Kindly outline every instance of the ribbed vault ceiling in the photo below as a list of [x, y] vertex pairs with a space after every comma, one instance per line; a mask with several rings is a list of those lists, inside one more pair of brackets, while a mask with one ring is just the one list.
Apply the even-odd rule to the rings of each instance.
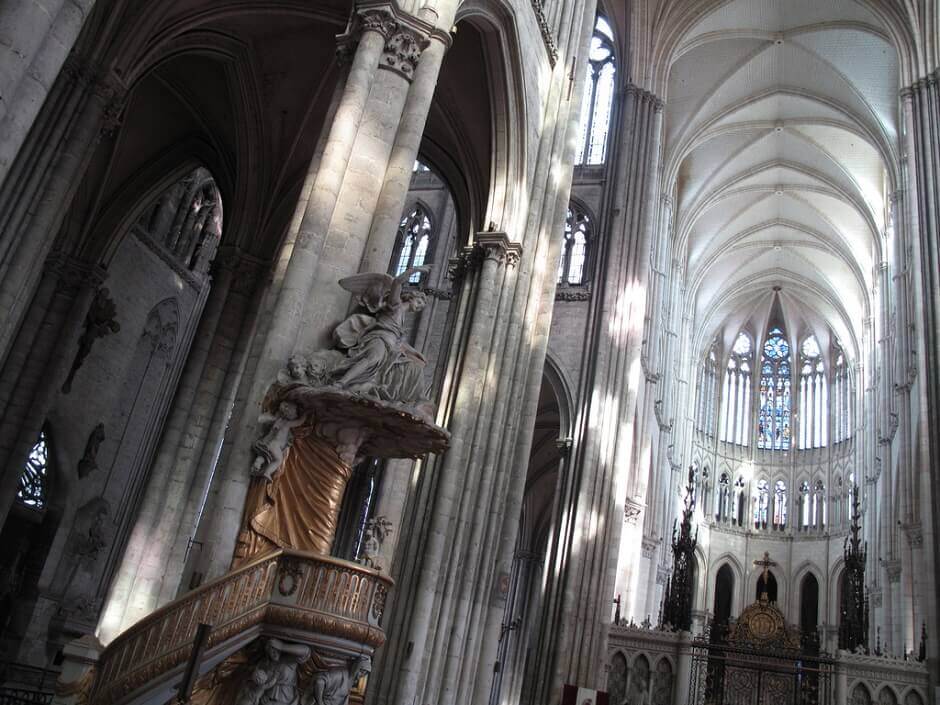
[[665, 163], [667, 183], [675, 183], [677, 253], [685, 259], [702, 344], [720, 328], [763, 317], [774, 287], [780, 287], [782, 304], [795, 318], [821, 333], [828, 325], [852, 351], [857, 348], [865, 319], [872, 315], [873, 274], [883, 258], [882, 235], [886, 226], [886, 196], [893, 188], [898, 148], [898, 55], [876, 17], [853, 0], [733, 0], [701, 19], [683, 40], [671, 66], [665, 116]]

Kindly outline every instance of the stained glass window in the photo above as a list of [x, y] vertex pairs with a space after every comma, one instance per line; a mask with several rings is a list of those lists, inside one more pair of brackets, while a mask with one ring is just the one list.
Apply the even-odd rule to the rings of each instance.
[[[402, 220], [400, 224], [393, 261], [394, 266], [391, 273], [395, 277], [412, 267], [422, 266], [426, 261], [429, 251], [431, 235], [431, 224], [429, 216], [421, 205], [416, 205]], [[420, 283], [422, 275], [416, 272], [409, 279], [409, 283], [416, 284]]]
[[558, 274], [558, 283], [564, 285], [580, 285], [585, 283], [587, 279], [587, 265], [591, 235], [591, 221], [588, 215], [575, 204], [571, 203], [568, 208], [565, 224], [564, 240]]
[[609, 24], [603, 17], [598, 17], [588, 56], [588, 75], [582, 100], [579, 150], [576, 161], [576, 165], [599, 165], [605, 163], [607, 142], [615, 88], [615, 76], [616, 70], [613, 46], [613, 33]]
[[790, 347], [782, 330], [775, 326], [769, 332], [762, 349], [760, 376], [760, 389], [758, 423], [758, 448], [770, 450], [789, 450], [791, 441], [791, 384]]
[[45, 508], [47, 497], [47, 472], [49, 457], [47, 438], [45, 431], [41, 431], [38, 440], [31, 450], [20, 478], [16, 500], [22, 504], [33, 509], [41, 510]]
[[745, 446], [749, 445], [750, 431], [751, 385], [753, 353], [751, 339], [743, 332], [737, 336], [726, 366], [725, 379], [722, 391], [722, 409], [719, 438], [726, 442]]

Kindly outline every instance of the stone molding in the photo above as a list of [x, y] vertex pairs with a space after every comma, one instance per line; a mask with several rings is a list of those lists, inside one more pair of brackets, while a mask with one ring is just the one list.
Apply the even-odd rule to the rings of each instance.
[[592, 297], [592, 293], [590, 288], [586, 286], [580, 287], [564, 287], [556, 289], [555, 296], [555, 301], [574, 302], [578, 302], [589, 301]]

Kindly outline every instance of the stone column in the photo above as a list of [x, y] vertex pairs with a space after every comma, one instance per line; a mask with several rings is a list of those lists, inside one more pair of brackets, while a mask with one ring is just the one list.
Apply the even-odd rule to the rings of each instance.
[[0, 146], [0, 186], [4, 183], [12, 163], [22, 145], [53, 83], [94, 4], [94, 0], [23, 0], [0, 4], [0, 104], [0, 132], [3, 136]]
[[[355, 50], [345, 84], [340, 92], [321, 158], [308, 175], [288, 235], [287, 263], [242, 407], [237, 411], [235, 440], [226, 457], [224, 484], [220, 487], [209, 533], [221, 539], [215, 555], [199, 569], [212, 577], [227, 569], [248, 487], [247, 470], [251, 463], [250, 445], [259, 435], [257, 419], [266, 389], [292, 352], [327, 348], [333, 325], [343, 318], [349, 306], [349, 294], [336, 285], [337, 280], [359, 271], [403, 116], [411, 83], [429, 36], [441, 33], [433, 24], [406, 14], [390, 3], [361, 2], [348, 32], [339, 38], [343, 51]], [[387, 233], [391, 247], [395, 232]]]
[[681, 632], [679, 636], [679, 641], [677, 647], [678, 654], [676, 674], [675, 697], [675, 701], [676, 705], [689, 705], [691, 700], [690, 695], [690, 684], [692, 672], [692, 635], [688, 632]]
[[124, 87], [110, 76], [101, 74], [97, 68], [73, 59], [66, 62], [45, 105], [0, 190], [0, 361], [5, 357], [27, 309], [41, 270], [37, 265], [46, 259], [83, 173], [99, 142], [113, 136], [126, 94]]
[[260, 293], [254, 290], [263, 264], [224, 247], [217, 257], [210, 292], [152, 465], [148, 473], [147, 488], [100, 621], [99, 637], [106, 642], [138, 620], [174, 598], [179, 590], [183, 566], [215, 466], [215, 456], [231, 411], [232, 401], [254, 325]]
[[56, 257], [48, 263], [38, 290], [31, 303], [27, 319], [0, 373], [0, 467], [4, 468], [0, 487], [0, 516], [5, 518], [16, 496], [19, 477], [28, 454], [37, 439], [56, 396], [65, 380], [76, 354], [78, 340], [87, 313], [97, 290], [104, 278], [104, 273], [100, 268], [66, 257]]
[[[904, 96], [905, 104], [910, 100], [910, 109], [905, 111], [910, 139], [911, 168], [914, 174], [909, 187], [914, 191], [912, 198], [913, 241], [918, 242], [920, 247], [923, 342], [921, 361], [920, 433], [924, 439], [923, 449], [928, 454], [920, 461], [934, 467], [940, 458], [940, 424], [935, 423], [931, 412], [940, 409], [940, 237], [940, 125], [940, 70], [935, 69], [933, 73], [914, 83]], [[920, 515], [925, 518], [916, 540], [910, 541], [914, 565], [924, 567], [915, 571], [914, 595], [924, 604], [915, 605], [915, 615], [919, 612], [925, 616], [928, 634], [940, 634], [940, 592], [936, 583], [937, 570], [940, 564], [940, 514], [935, 510], [940, 504], [940, 483], [934, 473], [924, 479], [926, 484], [919, 500]], [[927, 670], [930, 675], [929, 690], [940, 688], [940, 640], [933, 638], [928, 641], [928, 657]]]
[[[638, 473], [639, 458], [633, 443], [637, 412], [637, 396], [643, 383], [640, 360], [650, 238], [658, 217], [658, 163], [662, 124], [662, 101], [642, 89], [629, 84], [622, 93], [617, 135], [620, 141], [611, 152], [614, 166], [610, 178], [618, 187], [608, 212], [615, 214], [600, 243], [601, 269], [591, 314], [592, 330], [585, 349], [593, 351], [589, 381], [582, 391], [574, 449], [575, 464], [579, 467], [563, 489], [562, 510], [565, 522], [555, 539], [558, 543], [549, 570], [557, 576], [548, 589], [546, 603], [556, 619], [538, 653], [537, 690], [527, 702], [551, 702], [564, 682], [601, 688], [615, 577], [624, 576], [624, 585], [632, 585], [631, 568], [641, 561], [639, 534], [631, 544], [632, 554], [623, 558], [629, 565], [617, 566], [624, 503], [645, 481]], [[627, 606], [635, 603], [635, 594], [622, 594]]]

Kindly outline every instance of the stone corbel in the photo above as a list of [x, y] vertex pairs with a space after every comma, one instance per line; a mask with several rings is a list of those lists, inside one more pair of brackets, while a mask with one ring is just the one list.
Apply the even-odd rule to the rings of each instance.
[[234, 246], [225, 246], [219, 248], [213, 261], [212, 268], [217, 271], [229, 271], [232, 275], [231, 290], [236, 293], [247, 295], [253, 292], [258, 281], [259, 276], [267, 271], [268, 263], [263, 260], [249, 255]]

